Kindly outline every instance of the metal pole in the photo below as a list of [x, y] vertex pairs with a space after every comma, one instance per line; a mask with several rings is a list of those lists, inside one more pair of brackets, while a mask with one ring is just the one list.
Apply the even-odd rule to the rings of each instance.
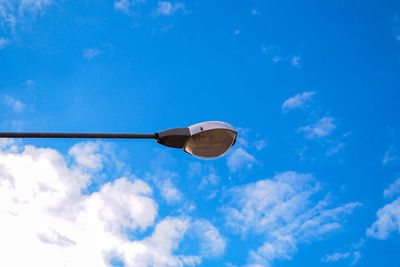
[[158, 137], [156, 133], [152, 134], [145, 134], [123, 133], [61, 133], [39, 132], [0, 132], [0, 138], [81, 138], [83, 139], [87, 138], [106, 139], [157, 139]]

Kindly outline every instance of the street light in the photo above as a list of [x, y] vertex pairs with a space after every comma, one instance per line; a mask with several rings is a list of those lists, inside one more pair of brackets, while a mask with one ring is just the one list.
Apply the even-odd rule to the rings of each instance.
[[234, 144], [236, 140], [237, 134], [233, 126], [225, 122], [213, 121], [199, 123], [188, 127], [170, 129], [152, 134], [117, 133], [59, 133], [37, 132], [0, 132], [0, 138], [79, 138], [134, 139], [154, 139], [159, 143], [165, 146], [175, 148], [180, 148], [189, 154], [202, 159], [209, 159], [219, 157], [225, 154]]

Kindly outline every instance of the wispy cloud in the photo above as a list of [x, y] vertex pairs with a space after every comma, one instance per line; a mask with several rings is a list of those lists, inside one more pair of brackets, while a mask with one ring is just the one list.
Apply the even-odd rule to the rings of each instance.
[[[151, 12], [146, 14], [153, 18], [162, 17], [169, 17], [174, 15], [180, 11], [186, 13], [185, 4], [181, 2], [158, 1], [155, 7], [152, 2], [148, 6], [147, 10], [151, 10]], [[114, 9], [122, 12], [126, 14], [135, 16], [141, 13], [140, 11], [145, 12], [146, 9], [141, 10], [140, 7], [146, 3], [146, 0], [114, 0]], [[173, 27], [173, 23], [164, 23], [160, 28], [161, 31], [166, 32]]]
[[18, 2], [20, 2], [19, 8], [19, 12], [24, 12], [29, 10], [29, 11], [33, 12], [37, 12], [41, 10], [47, 6], [55, 2], [54, 0], [23, 0]]
[[256, 9], [255, 8], [251, 10], [251, 14], [252, 16], [259, 15], [260, 15], [260, 12]]
[[[264, 139], [260, 139], [261, 135], [257, 134], [255, 135], [251, 134], [251, 130], [247, 128], [238, 128], [238, 135], [235, 146], [227, 155], [227, 166], [231, 172], [237, 172], [243, 170], [249, 170], [255, 165], [262, 165], [262, 163], [257, 160], [255, 154], [260, 151], [267, 147], [267, 141]], [[263, 137], [265, 138], [265, 134]]]
[[[260, 48], [261, 48], [261, 52], [266, 55], [271, 59], [273, 63], [284, 62], [288, 63], [292, 66], [300, 69], [300, 65], [301, 57], [297, 55], [293, 56], [288, 56], [281, 53], [281, 50], [279, 46], [275, 45], [261, 45]], [[252, 15], [254, 15], [258, 14], [257, 12]]]
[[256, 158], [245, 150], [243, 148], [239, 147], [239, 148], [235, 149], [228, 155], [227, 160], [227, 165], [231, 172], [235, 172], [243, 168], [247, 168], [248, 169], [252, 168], [253, 164], [257, 163], [257, 162]]
[[182, 201], [184, 197], [182, 193], [176, 186], [175, 180], [177, 179], [178, 175], [177, 173], [162, 169], [158, 168], [152, 173], [147, 173], [147, 179], [152, 181], [159, 191], [163, 199], [169, 204], [176, 204], [181, 201]]
[[183, 197], [182, 193], [177, 189], [170, 179], [166, 179], [168, 180], [163, 180], [159, 188], [161, 189], [161, 194], [165, 200], [169, 203], [175, 203], [180, 201]]
[[18, 146], [16, 146], [15, 141], [16, 143], [16, 139], [6, 138], [0, 138], [0, 151], [18, 152]]
[[[0, 27], [4, 31], [2, 32], [12, 37], [16, 33], [18, 24], [22, 22], [26, 16], [36, 16], [37, 12], [42, 12], [46, 7], [54, 3], [54, 0], [23, 0], [19, 1], [9, 0], [2, 0], [0, 3]], [[3, 39], [3, 45], [6, 44], [4, 41], [6, 39]], [[11, 42], [10, 38], [7, 43]]]
[[361, 258], [361, 254], [360, 249], [364, 246], [365, 242], [364, 238], [363, 238], [357, 242], [353, 243], [350, 248], [343, 252], [336, 252], [332, 254], [327, 254], [323, 257], [321, 259], [322, 262], [330, 263], [334, 262], [343, 261], [351, 261], [350, 265], [355, 265]]
[[390, 198], [398, 194], [400, 194], [400, 178], [397, 179], [397, 180], [386, 189], [384, 190], [383, 194], [385, 198]]
[[292, 66], [299, 68], [300, 68], [300, 63], [301, 57], [299, 56], [295, 56], [291, 59], [290, 64], [291, 62]]
[[122, 0], [118, 1], [114, 1], [114, 7], [117, 11], [118, 10], [125, 12], [128, 12], [131, 5], [131, 1], [129, 0]]
[[114, 1], [114, 9], [120, 11], [121, 11], [127, 14], [131, 13], [132, 10], [130, 9], [135, 6], [136, 6], [141, 3], [145, 3], [147, 1], [145, 0], [120, 0], [118, 1]]
[[267, 143], [266, 141], [261, 139], [262, 140], [257, 140], [254, 142], [253, 143], [253, 144], [255, 147], [257, 151], [261, 151], [262, 150], [266, 147], [267, 147]]
[[321, 260], [323, 262], [329, 263], [336, 262], [344, 260], [351, 260], [351, 265], [353, 265], [357, 263], [361, 257], [361, 253], [359, 251], [355, 251], [353, 252], [347, 252], [341, 253], [337, 252], [332, 254], [328, 254], [324, 256]]
[[346, 144], [341, 142], [339, 143], [338, 143], [334, 146], [329, 149], [326, 153], [327, 156], [330, 156], [339, 152], [345, 145]]
[[303, 107], [309, 102], [312, 100], [312, 96], [316, 95], [315, 94], [315, 92], [311, 91], [307, 91], [309, 92], [304, 92], [300, 94], [298, 94], [284, 101], [281, 108], [283, 112], [287, 112], [294, 109]]
[[336, 262], [340, 260], [349, 258], [351, 255], [351, 253], [350, 252], [347, 252], [343, 253], [339, 253], [329, 254], [325, 255], [322, 259], [323, 262]]
[[213, 167], [209, 167], [206, 175], [202, 176], [200, 185], [199, 186], [200, 189], [203, 189], [208, 187], [217, 185], [220, 181], [220, 177], [218, 175], [216, 171]]
[[0, 49], [1, 49], [8, 45], [11, 41], [7, 39], [4, 38], [0, 38]]
[[394, 24], [393, 31], [393, 35], [395, 39], [396, 40], [400, 42], [400, 18], [398, 14], [395, 15], [393, 20], [395, 25]]
[[330, 134], [336, 127], [334, 123], [333, 124], [334, 120], [332, 117], [324, 117], [314, 124], [306, 126], [301, 127], [297, 130], [300, 132], [304, 132], [307, 139], [311, 139], [320, 138], [324, 137]]
[[157, 11], [156, 10], [157, 15], [168, 16], [170, 16], [174, 14], [179, 10], [185, 11], [184, 10], [184, 4], [180, 2], [173, 3], [166, 1], [160, 1], [162, 2], [158, 2], [158, 6]]
[[399, 27], [395, 29], [394, 32], [394, 36], [396, 40], [400, 42], [400, 27]]
[[262, 53], [267, 55], [271, 57], [272, 58], [278, 56], [280, 53], [280, 48], [278, 46], [274, 45], [261, 45], [260, 48]]
[[90, 48], [92, 49], [87, 49], [83, 50], [83, 57], [88, 60], [90, 60], [97, 56], [101, 55], [103, 52], [102, 50], [95, 48]]
[[226, 246], [226, 241], [219, 232], [209, 221], [205, 220], [198, 220], [193, 223], [193, 228], [201, 237], [200, 247], [202, 255], [208, 257], [216, 257], [221, 255], [224, 253]]
[[297, 244], [323, 238], [325, 234], [333, 232], [342, 228], [342, 221], [345, 216], [351, 214], [355, 208], [362, 205], [356, 201], [332, 208], [328, 196], [314, 203], [316, 193], [321, 191], [321, 186], [312, 175], [293, 172], [284, 172], [270, 179], [261, 180], [257, 182], [232, 189], [231, 194], [232, 200], [231, 204], [223, 209], [228, 226], [236, 232], [245, 237], [249, 234], [257, 236], [263, 240], [261, 246], [250, 251], [248, 260], [250, 264], [263, 266], [271, 264], [275, 259], [289, 259], [297, 249]]
[[199, 162], [193, 162], [188, 165], [187, 175], [192, 178], [192, 177], [199, 176], [202, 174], [203, 167], [201, 163]]
[[[201, 180], [199, 185], [198, 189], [204, 190], [202, 189], [210, 190], [212, 186], [213, 187], [219, 184], [219, 183], [221, 179], [217, 171], [212, 164], [201, 164], [198, 162], [193, 162], [195, 163], [190, 163], [188, 167], [188, 176], [192, 178], [192, 177], [196, 177], [196, 181], [200, 179]], [[212, 198], [216, 196], [217, 191], [215, 190], [211, 193]]]
[[395, 155], [395, 151], [394, 146], [390, 146], [386, 151], [383, 158], [382, 159], [382, 164], [385, 165], [389, 163], [390, 162], [395, 161], [399, 158], [397, 157], [399, 156]]
[[26, 107], [26, 104], [25, 104], [19, 100], [13, 97], [8, 95], [4, 95], [3, 103], [8, 107], [12, 109], [12, 111], [16, 113], [20, 113], [24, 111]]
[[272, 57], [272, 59], [273, 63], [275, 63], [279, 62], [283, 60], [282, 57], [276, 55]]

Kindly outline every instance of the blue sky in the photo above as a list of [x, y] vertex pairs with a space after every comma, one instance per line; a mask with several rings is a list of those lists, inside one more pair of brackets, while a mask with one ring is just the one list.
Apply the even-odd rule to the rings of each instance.
[[227, 121], [239, 131], [238, 140], [233, 149], [222, 158], [205, 161], [147, 140], [0, 140], [0, 248], [5, 256], [0, 257], [0, 265], [9, 266], [254, 266], [395, 266], [400, 264], [400, 74], [400, 1], [292, 1], [286, 0], [204, 1], [98, 0], [94, 1], [42, 0], [0, 0], [0, 131], [121, 132], [154, 132], [210, 120]]

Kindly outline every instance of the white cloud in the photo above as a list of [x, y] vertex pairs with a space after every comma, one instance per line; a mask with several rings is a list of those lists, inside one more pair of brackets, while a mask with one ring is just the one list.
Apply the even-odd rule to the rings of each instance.
[[382, 164], [385, 165], [389, 163], [390, 162], [397, 160], [399, 158], [395, 155], [394, 154], [394, 147], [392, 146], [391, 145], [387, 151], [386, 151], [384, 156], [382, 160]]
[[400, 178], [397, 179], [397, 180], [386, 189], [384, 190], [383, 194], [385, 198], [390, 198], [400, 193]]
[[18, 147], [15, 144], [15, 139], [5, 138], [0, 138], [0, 150], [9, 151], [17, 152], [18, 151]]
[[361, 253], [359, 250], [364, 244], [364, 239], [361, 239], [360, 241], [354, 244], [353, 244], [351, 249], [345, 252], [338, 252], [331, 254], [327, 254], [323, 257], [321, 259], [322, 262], [330, 263], [335, 262], [347, 260], [347, 261], [351, 261], [351, 265], [355, 264], [359, 261], [361, 257]]
[[89, 49], [83, 50], [83, 57], [88, 60], [90, 60], [95, 57], [100, 55], [104, 52], [96, 48], [92, 48], [94, 49]]
[[373, 223], [371, 227], [367, 229], [367, 235], [379, 239], [386, 239], [392, 232], [397, 230], [400, 234], [400, 197], [399, 197], [391, 203], [386, 205], [382, 208], [378, 210], [377, 215], [377, 220]]
[[226, 243], [225, 239], [221, 236], [219, 232], [209, 221], [205, 220], [198, 220], [193, 223], [193, 228], [196, 233], [202, 237], [200, 241], [200, 248], [202, 255], [209, 257], [216, 257], [221, 255], [225, 252]]
[[336, 127], [334, 123], [333, 124], [334, 119], [331, 117], [323, 117], [323, 118], [319, 120], [319, 121], [312, 125], [305, 126], [298, 129], [299, 132], [305, 132], [305, 137], [308, 139], [322, 138], [330, 134]]
[[321, 190], [320, 184], [309, 174], [302, 174], [294, 172], [284, 172], [271, 179], [267, 179], [236, 188], [231, 191], [232, 201], [231, 205], [224, 208], [227, 225], [235, 231], [245, 237], [250, 233], [261, 238], [262, 242], [255, 250], [250, 250], [248, 261], [250, 265], [269, 266], [275, 259], [289, 259], [297, 249], [297, 244], [323, 238], [325, 234], [333, 232], [342, 228], [342, 221], [346, 215], [351, 214], [355, 208], [362, 204], [354, 202], [331, 208], [328, 196], [314, 203], [315, 194]]
[[13, 112], [20, 113], [24, 111], [26, 107], [26, 105], [22, 102], [19, 100], [12, 97], [8, 95], [5, 95], [3, 100], [4, 104], [13, 110]]
[[[152, 197], [152, 191], [148, 184], [137, 178], [130, 179], [123, 177], [102, 185], [97, 192], [82, 194], [81, 192], [94, 176], [93, 172], [99, 170], [107, 164], [107, 155], [90, 155], [90, 151], [96, 151], [96, 145], [78, 145], [71, 149], [70, 156], [74, 158], [72, 165], [56, 150], [27, 146], [20, 152], [0, 149], [0, 219], [2, 223], [0, 230], [0, 250], [7, 251], [0, 259], [0, 266], [109, 266], [110, 259], [117, 258], [127, 266], [176, 266], [200, 264], [203, 257], [210, 257], [224, 253], [225, 242], [215, 227], [205, 220], [196, 220], [185, 216], [160, 218], [156, 225], [157, 205]], [[180, 242], [189, 234], [201, 244], [197, 255], [177, 255]], [[138, 239], [134, 237], [150, 229], [152, 233], [146, 237]], [[90, 160], [80, 158], [79, 151]], [[127, 229], [132, 233], [129, 239], [126, 233]]]
[[180, 201], [183, 197], [182, 193], [178, 190], [172, 182], [171, 180], [167, 179], [163, 181], [162, 181], [159, 188], [161, 190], [161, 194], [164, 199], [169, 203], [175, 203]]
[[92, 142], [82, 142], [84, 143], [79, 143], [73, 146], [68, 152], [70, 156], [72, 156], [77, 163], [77, 165], [82, 167], [96, 171], [100, 171], [103, 167], [103, 163], [105, 155], [101, 150], [100, 145], [103, 143], [97, 142], [98, 143]]
[[299, 56], [294, 56], [290, 61], [291, 65], [295, 67], [300, 68], [300, 63], [301, 57]]
[[300, 94], [298, 94], [288, 99], [283, 103], [282, 107], [282, 111], [285, 112], [286, 112], [293, 109], [304, 107], [306, 103], [311, 101], [312, 96], [315, 95], [315, 92], [310, 91], [308, 92], [304, 92]]
[[95, 142], [82, 142], [75, 145], [68, 151], [68, 155], [71, 156], [72, 160], [77, 168], [82, 168], [89, 172], [96, 172], [105, 171], [105, 169], [112, 167], [113, 171], [122, 171], [124, 167], [124, 163], [120, 160], [118, 158], [114, 150], [113, 144], [99, 141]]
[[178, 178], [178, 174], [174, 172], [172, 172], [158, 168], [155, 172], [150, 174], [149, 172], [147, 175], [147, 179], [152, 181], [156, 187], [157, 187], [160, 192], [161, 195], [165, 200], [168, 204], [175, 204], [181, 201], [184, 197], [181, 191], [175, 186], [175, 182], [174, 181]]
[[253, 164], [257, 163], [257, 161], [254, 156], [250, 154], [245, 150], [243, 148], [239, 147], [239, 148], [235, 149], [231, 152], [227, 158], [227, 165], [230, 170], [230, 171], [235, 172], [243, 168], [248, 168], [248, 169], [252, 168]]
[[157, 11], [156, 10], [157, 15], [170, 16], [174, 14], [179, 10], [183, 10], [184, 12], [184, 4], [180, 2], [177, 2], [173, 4], [171, 2], [165, 1], [160, 1], [162, 2], [158, 2], [158, 6]]
[[[379, 239], [384, 239], [388, 238], [391, 233], [397, 231], [400, 235], [400, 196], [392, 202], [379, 209], [377, 212], [377, 220], [373, 223], [371, 227], [366, 230], [367, 236], [373, 237]], [[399, 178], [385, 190], [384, 190], [383, 194], [385, 198], [390, 198], [400, 193], [400, 178]]]
[[[156, 226], [152, 235], [141, 242], [135, 242], [133, 247], [128, 245], [120, 247], [127, 251], [127, 255], [123, 255], [129, 266], [177, 266], [187, 264], [193, 265], [200, 264], [201, 260], [199, 256], [193, 256], [171, 257], [170, 252], [175, 250], [178, 248], [178, 244], [182, 241], [184, 233], [188, 230], [190, 221], [185, 218], [166, 218]], [[117, 250], [116, 256], [120, 256], [120, 251]]]
[[[212, 257], [221, 255], [225, 249], [225, 241], [219, 233], [219, 231], [206, 220], [194, 220], [184, 217], [173, 218], [169, 216], [157, 225], [152, 235], [140, 242], [134, 242], [135, 246], [127, 246], [127, 255], [123, 255], [127, 260], [127, 266], [192, 266], [200, 264], [202, 257]], [[187, 232], [197, 238], [200, 249], [200, 254], [187, 256], [180, 255], [171, 257], [171, 252], [177, 250], [180, 243]], [[117, 251], [116, 255], [120, 254]]]

